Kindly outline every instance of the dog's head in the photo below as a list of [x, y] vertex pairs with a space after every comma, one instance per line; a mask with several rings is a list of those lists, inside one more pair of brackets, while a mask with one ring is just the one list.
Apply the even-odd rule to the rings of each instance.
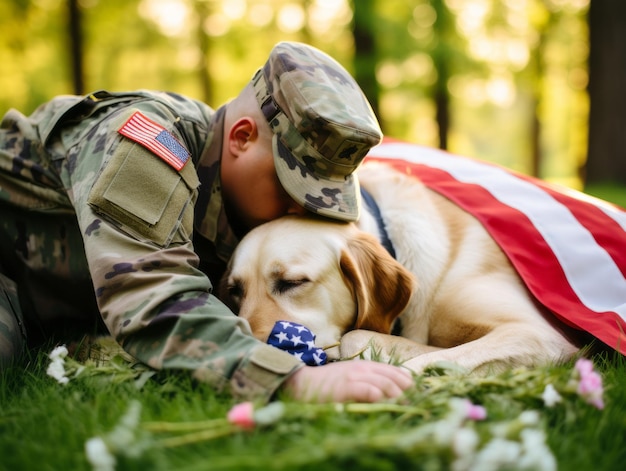
[[231, 259], [227, 272], [221, 282], [218, 296], [237, 314], [248, 321], [254, 335], [265, 342], [275, 323], [280, 320], [297, 322], [309, 328], [316, 336], [316, 344], [326, 349], [330, 359], [337, 358], [339, 349], [330, 347], [337, 345], [342, 335], [351, 329], [367, 329], [389, 334], [394, 319], [401, 314], [408, 303], [415, 284], [413, 275], [390, 256], [374, 237], [361, 231], [353, 224], [327, 221], [309, 217], [288, 216], [262, 225], [253, 230], [241, 241]]

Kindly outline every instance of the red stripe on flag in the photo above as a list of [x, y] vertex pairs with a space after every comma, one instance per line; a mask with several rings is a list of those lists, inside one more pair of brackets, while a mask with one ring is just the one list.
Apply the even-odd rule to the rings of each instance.
[[[624, 231], [617, 221], [607, 216], [604, 211], [593, 203], [582, 200], [561, 191], [542, 181], [525, 176], [516, 174], [517, 177], [524, 179], [540, 187], [569, 209], [576, 218], [580, 224], [584, 226], [593, 236], [597, 244], [607, 251], [620, 270], [622, 275], [626, 277], [626, 254], [624, 236]], [[616, 211], [623, 211], [622, 209], [604, 202], [598, 202], [598, 204], [605, 204], [612, 207]]]

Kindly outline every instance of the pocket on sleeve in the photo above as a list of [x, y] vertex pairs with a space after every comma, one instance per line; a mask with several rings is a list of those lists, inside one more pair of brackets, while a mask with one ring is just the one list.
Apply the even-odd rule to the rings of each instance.
[[[169, 245], [181, 224], [192, 225], [194, 218], [184, 217], [186, 212], [193, 211], [192, 207], [198, 184], [197, 176], [190, 161], [179, 173], [147, 149], [129, 140], [122, 138], [117, 148], [97, 179], [89, 195], [88, 202], [97, 213], [123, 231], [143, 241], [151, 242], [161, 247]], [[186, 234], [191, 234], [192, 227], [184, 228]]]

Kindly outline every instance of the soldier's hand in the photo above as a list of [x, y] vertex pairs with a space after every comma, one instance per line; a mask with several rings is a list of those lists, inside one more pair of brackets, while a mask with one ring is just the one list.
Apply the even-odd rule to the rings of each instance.
[[296, 399], [309, 402], [376, 402], [397, 397], [413, 384], [411, 376], [405, 369], [387, 364], [362, 360], [332, 362], [323, 366], [301, 368], [288, 379], [283, 386], [284, 390]]

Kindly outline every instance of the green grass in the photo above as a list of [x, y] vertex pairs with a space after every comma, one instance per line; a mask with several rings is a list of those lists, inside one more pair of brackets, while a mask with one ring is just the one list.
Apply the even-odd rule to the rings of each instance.
[[[547, 434], [546, 442], [561, 469], [592, 470], [620, 470], [626, 460], [626, 448], [622, 444], [626, 433], [626, 363], [622, 357], [610, 358], [605, 354], [595, 359], [596, 368], [603, 376], [605, 408], [601, 411], [588, 404], [576, 394], [564, 392], [573, 370], [571, 365], [510, 373], [480, 378], [444, 371], [415, 378], [415, 385], [395, 411], [378, 409], [392, 406], [350, 406], [342, 410], [334, 405], [319, 406], [299, 404], [284, 398], [285, 415], [274, 423], [251, 430], [226, 429], [225, 437], [168, 447], [167, 439], [185, 434], [163, 431], [164, 424], [187, 425], [210, 419], [224, 419], [228, 411], [236, 402], [231, 397], [215, 393], [211, 388], [171, 374], [151, 377], [138, 388], [135, 381], [138, 374], [121, 361], [116, 368], [92, 367], [65, 385], [59, 384], [45, 373], [49, 361], [45, 351], [34, 356], [26, 367], [15, 367], [1, 372], [0, 380], [0, 470], [91, 470], [85, 454], [85, 442], [95, 436], [108, 437], [126, 413], [132, 401], [141, 403], [141, 418], [138, 430], [148, 438], [147, 445], [136, 457], [118, 456], [118, 470], [181, 470], [229, 469], [368, 470], [450, 470], [452, 455], [450, 445], [440, 445], [427, 428], [444, 424], [451, 397], [463, 397], [486, 407], [487, 420], [466, 423], [481, 436], [483, 444], [494, 437], [493, 424], [504, 423], [513, 426], [526, 409], [540, 412], [539, 428]], [[557, 384], [564, 400], [550, 409], [544, 405], [540, 395], [547, 383]], [[133, 449], [131, 439], [123, 447]]]

